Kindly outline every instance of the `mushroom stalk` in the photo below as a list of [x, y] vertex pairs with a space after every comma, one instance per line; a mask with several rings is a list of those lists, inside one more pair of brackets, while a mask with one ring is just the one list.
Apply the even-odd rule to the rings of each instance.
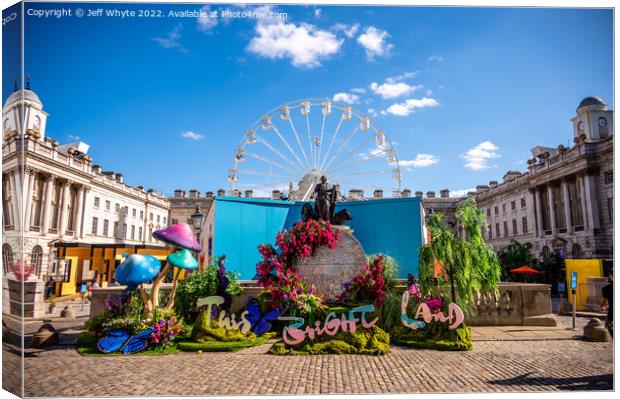
[[148, 312], [148, 314], [151, 314], [153, 309], [151, 300], [150, 299], [143, 284], [140, 284], [139, 287], [142, 299]]
[[172, 266], [168, 261], [162, 270], [155, 280], [152, 287], [151, 292], [151, 303], [153, 309], [159, 307], [159, 293], [160, 287], [165, 277], [172, 267]]
[[175, 268], [173, 272], [173, 284], [171, 292], [166, 307], [169, 310], [173, 308], [174, 304], [175, 296], [177, 287], [177, 283], [180, 276], [181, 271], [176, 268]]

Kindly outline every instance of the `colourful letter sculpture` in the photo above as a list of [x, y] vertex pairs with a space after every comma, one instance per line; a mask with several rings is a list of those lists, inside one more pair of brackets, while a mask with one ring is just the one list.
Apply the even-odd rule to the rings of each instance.
[[[420, 303], [416, 312], [414, 319], [410, 319], [407, 314], [407, 309], [410, 298], [409, 291], [404, 291], [401, 302], [401, 323], [407, 327], [414, 330], [424, 328], [426, 324], [435, 321], [449, 324], [449, 329], [455, 329], [463, 323], [464, 319], [464, 315], [461, 309], [454, 303], [450, 303], [448, 306], [448, 313], [446, 314], [440, 311], [433, 313], [426, 303]], [[418, 320], [421, 316], [424, 322]]]

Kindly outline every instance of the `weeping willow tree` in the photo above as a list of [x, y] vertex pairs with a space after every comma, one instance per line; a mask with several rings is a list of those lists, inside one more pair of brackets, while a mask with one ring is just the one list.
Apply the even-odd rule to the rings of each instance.
[[[420, 284], [424, 292], [428, 292], [434, 289], [436, 285], [449, 285], [451, 299], [464, 309], [468, 308], [474, 299], [474, 291], [495, 292], [501, 276], [501, 267], [497, 256], [491, 247], [485, 243], [482, 233], [482, 227], [486, 223], [483, 213], [477, 208], [473, 199], [469, 198], [458, 207], [456, 214], [457, 223], [454, 229], [446, 225], [440, 213], [433, 213], [426, 222], [431, 234], [431, 242], [420, 249]], [[436, 264], [442, 269], [442, 277], [436, 278]]]

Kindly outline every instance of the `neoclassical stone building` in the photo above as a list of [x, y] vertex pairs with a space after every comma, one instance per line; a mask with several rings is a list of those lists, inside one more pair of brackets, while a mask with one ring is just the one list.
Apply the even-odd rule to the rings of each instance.
[[512, 239], [531, 243], [535, 254], [543, 255], [553, 253], [568, 258], [589, 258], [610, 259], [613, 255], [613, 113], [600, 97], [587, 97], [580, 103], [572, 120], [574, 143], [572, 147], [559, 146], [555, 148], [538, 146], [533, 148], [527, 172], [507, 171], [502, 182], [492, 181], [488, 185], [479, 185], [476, 190], [476, 201], [487, 217], [486, 239], [498, 251], [505, 248]]
[[165, 197], [152, 190], [130, 186], [124, 183], [122, 174], [103, 171], [100, 165], [93, 165], [91, 159], [87, 154], [89, 146], [81, 142], [62, 144], [46, 135], [46, 123], [47, 115], [37, 94], [30, 90], [16, 90], [7, 100], [3, 108], [2, 188], [3, 212], [3, 241], [2, 252], [4, 279], [11, 278], [10, 267], [18, 259], [22, 245], [25, 261], [34, 267], [34, 274], [38, 281], [44, 281], [51, 275], [64, 279], [66, 272], [65, 265], [56, 258], [56, 248], [59, 243], [162, 245], [152, 238], [152, 231], [168, 224], [169, 203]]

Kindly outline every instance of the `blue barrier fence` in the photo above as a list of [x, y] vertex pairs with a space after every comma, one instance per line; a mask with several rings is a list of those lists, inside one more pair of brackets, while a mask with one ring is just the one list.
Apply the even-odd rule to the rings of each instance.
[[[301, 219], [301, 208], [305, 202], [295, 202], [247, 198], [215, 197], [214, 243], [213, 252], [215, 256], [227, 255], [227, 269], [241, 273], [240, 279], [255, 279], [255, 265], [261, 258], [257, 248], [260, 244], [269, 243], [274, 244], [277, 232], [292, 226]], [[397, 198], [365, 201], [337, 202], [336, 211], [347, 208], [354, 219], [346, 223], [354, 230], [353, 235], [360, 241], [366, 254], [383, 253], [394, 257], [400, 265], [398, 278], [406, 278], [408, 273], [418, 276], [418, 250], [422, 244], [422, 211], [420, 198]]]

